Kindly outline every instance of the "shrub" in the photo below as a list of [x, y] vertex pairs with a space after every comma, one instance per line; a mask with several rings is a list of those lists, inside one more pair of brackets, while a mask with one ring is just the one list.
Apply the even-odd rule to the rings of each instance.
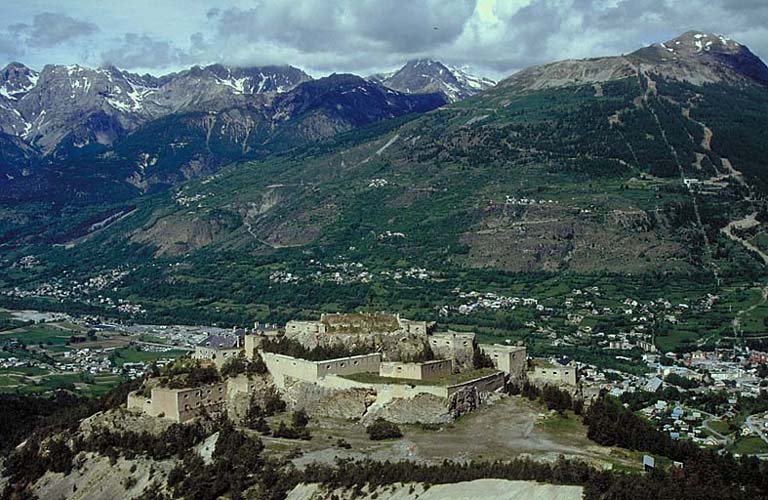
[[365, 429], [371, 440], [377, 440], [394, 439], [402, 437], [402, 433], [397, 425], [387, 421], [382, 418], [378, 418]]
[[273, 432], [273, 436], [276, 437], [288, 439], [293, 439], [310, 440], [312, 436], [306, 428], [299, 428], [292, 426], [287, 426], [284, 422], [280, 422], [277, 428]]
[[302, 409], [297, 411], [293, 412], [292, 417], [292, 423], [293, 427], [298, 428], [303, 428], [307, 426], [309, 422], [309, 418], [305, 411]]
[[286, 410], [286, 404], [280, 397], [277, 391], [274, 387], [270, 387], [267, 391], [264, 398], [264, 410], [265, 416], [271, 416]]

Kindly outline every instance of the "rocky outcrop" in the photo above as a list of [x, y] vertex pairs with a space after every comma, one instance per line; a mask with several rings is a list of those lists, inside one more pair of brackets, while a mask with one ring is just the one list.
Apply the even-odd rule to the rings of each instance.
[[176, 460], [157, 461], [141, 457], [130, 460], [119, 457], [115, 463], [111, 463], [109, 458], [91, 453], [81, 453], [74, 459], [74, 470], [69, 474], [48, 472], [35, 483], [31, 488], [36, 497], [41, 499], [104, 500], [138, 498], [149, 489], [162, 491], [161, 484], [165, 484], [165, 477], [175, 464]]
[[205, 219], [200, 217], [183, 214], [178, 214], [160, 219], [150, 227], [136, 232], [131, 238], [132, 242], [148, 244], [156, 247], [156, 255], [180, 255], [204, 247], [223, 235], [226, 231], [226, 227], [219, 221], [215, 219]]
[[399, 424], [412, 424], [416, 423], [429, 424], [440, 424], [452, 422], [454, 417], [450, 407], [450, 400], [431, 394], [423, 393], [411, 398], [395, 398], [369, 412], [365, 417], [364, 422], [372, 422], [378, 418], [382, 418], [388, 421]]
[[480, 479], [472, 481], [426, 486], [420, 483], [398, 483], [374, 489], [365, 486], [361, 491], [354, 488], [329, 490], [318, 484], [300, 484], [288, 493], [287, 500], [319, 500], [333, 498], [341, 500], [370, 500], [385, 498], [400, 500], [439, 500], [451, 498], [460, 499], [490, 500], [507, 499], [545, 500], [581, 500], [583, 496], [583, 487], [579, 486], [543, 484], [532, 481], [515, 481], [499, 479]]
[[228, 379], [227, 390], [227, 413], [230, 420], [236, 423], [241, 423], [247, 412], [250, 406], [252, 401], [264, 408], [267, 397], [275, 391], [271, 376], [256, 376], [251, 378], [241, 375], [236, 377]]
[[453, 420], [478, 408], [483, 403], [482, 394], [475, 386], [469, 386], [461, 389], [455, 392], [448, 398], [447, 409]]
[[80, 424], [79, 430], [86, 439], [96, 430], [108, 430], [112, 432], [125, 432], [129, 431], [138, 433], [145, 432], [154, 435], [158, 435], [165, 431], [173, 422], [169, 420], [152, 417], [140, 413], [132, 412], [122, 407], [110, 411], [97, 413], [83, 420]]
[[282, 396], [291, 410], [302, 409], [312, 416], [351, 419], [357, 420], [364, 416], [369, 406], [376, 400], [376, 393], [371, 389], [364, 388], [334, 389], [286, 377], [286, 386]]

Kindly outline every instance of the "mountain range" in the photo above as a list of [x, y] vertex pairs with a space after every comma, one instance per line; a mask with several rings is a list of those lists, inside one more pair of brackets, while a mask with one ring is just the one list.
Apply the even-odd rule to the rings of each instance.
[[[134, 74], [112, 67], [94, 69], [77, 66], [47, 66], [38, 72], [19, 63], [11, 63], [0, 72], [0, 132], [20, 138], [44, 156], [66, 157], [70, 148], [82, 148], [92, 144], [108, 146], [150, 122], [167, 116], [199, 112], [216, 113], [235, 108], [257, 110], [278, 122], [291, 117], [280, 106], [292, 97], [280, 98], [313, 79], [301, 70], [290, 66], [277, 66], [233, 68], [217, 64], [158, 77]], [[406, 94], [442, 94], [450, 103], [491, 87], [494, 82], [479, 78], [430, 60], [411, 61], [388, 77], [369, 77], [369, 83], [358, 82], [366, 93], [378, 85]], [[396, 115], [411, 106], [413, 101], [389, 92], [387, 106], [392, 105], [391, 115]], [[350, 80], [334, 78], [331, 84], [347, 85]], [[330, 86], [319, 82], [319, 86], [330, 91]], [[341, 92], [351, 92], [345, 85]], [[353, 125], [360, 126], [358, 116]], [[368, 109], [376, 106], [365, 104]]]
[[[74, 158], [89, 157], [91, 162], [101, 162], [105, 155], [112, 157], [138, 141], [147, 146], [134, 157], [121, 157], [122, 168], [117, 169], [127, 182], [144, 191], [154, 184], [189, 178], [197, 171], [210, 173], [224, 163], [251, 156], [283, 139], [292, 144], [327, 137], [341, 131], [413, 112], [423, 112], [445, 103], [441, 95], [407, 95], [352, 75], [334, 75], [316, 80], [294, 67], [229, 68], [221, 65], [202, 67], [160, 77], [133, 74], [113, 67], [91, 69], [78, 66], [47, 66], [39, 73], [18, 63], [11, 63], [0, 73], [0, 158], [8, 158], [0, 167], [9, 196], [22, 197], [48, 189], [43, 187], [51, 178], [61, 178], [67, 162]], [[164, 178], [144, 177], [145, 162], [153, 162], [161, 172], [166, 162], [172, 165]], [[162, 129], [164, 145], [153, 148], [145, 133], [156, 134], [158, 127]], [[116, 161], [109, 158], [110, 170]]]
[[[698, 31], [626, 55], [556, 62], [523, 70], [490, 87], [447, 93], [459, 78], [434, 61], [413, 61], [394, 74], [364, 78], [343, 74], [312, 80], [296, 69], [235, 71], [218, 66], [195, 69], [159, 80], [122, 74], [120, 95], [138, 95], [146, 88], [164, 89], [121, 104], [130, 111], [118, 110], [98, 91], [90, 102], [105, 125], [100, 132], [56, 142], [44, 116], [36, 134], [15, 135], [11, 126], [0, 139], [7, 181], [3, 185], [4, 211], [0, 214], [1, 286], [30, 290], [54, 276], [102, 274], [118, 267], [132, 269], [110, 292], [115, 299], [138, 301], [164, 319], [200, 317], [273, 319], [299, 311], [356, 308], [365, 300], [381, 301], [381, 307], [431, 315], [429, 308], [459, 286], [513, 287], [555, 273], [562, 282], [608, 279], [614, 289], [630, 295], [641, 280], [650, 295], [670, 280], [715, 293], [723, 283], [737, 284], [761, 275], [768, 260], [765, 159], [768, 155], [768, 67], [745, 46], [727, 38]], [[17, 66], [3, 91], [16, 106], [38, 94], [46, 69], [30, 89], [35, 74]], [[378, 277], [418, 268], [436, 279], [404, 284]], [[170, 91], [207, 82], [222, 94], [211, 102], [212, 91]], [[40, 261], [35, 267], [18, 264], [29, 255]], [[336, 273], [326, 282], [320, 262]], [[445, 75], [442, 85], [420, 75]], [[10, 189], [24, 163], [23, 181]], [[64, 78], [65, 70], [46, 71]]]

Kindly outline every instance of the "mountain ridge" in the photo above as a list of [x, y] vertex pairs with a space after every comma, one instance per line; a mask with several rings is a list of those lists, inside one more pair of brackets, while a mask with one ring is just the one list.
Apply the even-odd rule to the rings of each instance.
[[647, 72], [696, 84], [727, 82], [737, 84], [753, 82], [768, 86], [768, 67], [744, 45], [720, 35], [715, 35], [697, 31], [689, 31], [666, 42], [656, 43], [625, 55], [566, 60], [529, 67], [501, 81], [497, 85], [515, 87], [521, 90], [534, 90], [559, 87], [572, 84], [597, 83], [616, 80]]

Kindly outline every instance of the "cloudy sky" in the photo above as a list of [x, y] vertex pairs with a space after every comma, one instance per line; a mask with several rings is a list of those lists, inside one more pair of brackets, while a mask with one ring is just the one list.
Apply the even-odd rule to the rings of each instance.
[[762, 59], [768, 59], [768, 0], [225, 0], [3, 0], [0, 6], [0, 64], [16, 60], [38, 69], [48, 63], [96, 66], [110, 64], [135, 71], [162, 74], [195, 64], [221, 62], [234, 65], [293, 64], [317, 76], [336, 71], [364, 74], [398, 66], [407, 59], [428, 56], [496, 78], [530, 65], [559, 59], [618, 54], [671, 38], [691, 28], [726, 35], [751, 47]]

